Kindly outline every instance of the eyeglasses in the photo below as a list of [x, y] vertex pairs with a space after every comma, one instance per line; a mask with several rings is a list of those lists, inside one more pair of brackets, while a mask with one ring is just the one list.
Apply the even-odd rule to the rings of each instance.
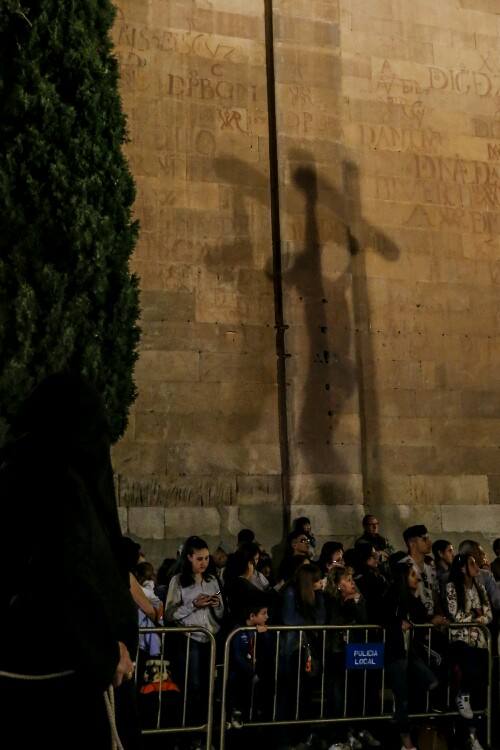
[[309, 543], [309, 541], [310, 541], [308, 537], [301, 537], [297, 539], [297, 542], [302, 543]]

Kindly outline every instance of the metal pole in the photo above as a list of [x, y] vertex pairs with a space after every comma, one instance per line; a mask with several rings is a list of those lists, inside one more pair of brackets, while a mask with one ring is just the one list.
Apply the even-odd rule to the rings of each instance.
[[190, 650], [191, 634], [189, 633], [187, 637], [187, 648], [185, 669], [184, 682], [184, 689], [183, 710], [182, 727], [184, 728], [186, 725], [186, 709], [188, 686], [189, 667], [190, 661]]
[[324, 714], [324, 688], [325, 682], [326, 660], [326, 630], [323, 630], [322, 655], [322, 666], [321, 689], [321, 703], [320, 718], [323, 718]]
[[227, 693], [227, 687], [229, 675], [229, 657], [231, 644], [235, 634], [239, 633], [243, 629], [239, 628], [231, 632], [226, 640], [224, 651], [223, 674], [222, 686], [220, 732], [220, 750], [224, 750], [225, 746], [226, 732]]
[[279, 660], [280, 638], [280, 630], [277, 631], [276, 646], [275, 671], [274, 678], [274, 688], [273, 705], [273, 709], [272, 720], [275, 721], [276, 717], [277, 702], [278, 684], [278, 668]]
[[302, 661], [302, 650], [303, 636], [303, 632], [301, 629], [299, 632], [299, 647], [298, 656], [297, 679], [296, 702], [296, 712], [295, 719], [298, 720], [299, 718], [300, 686], [300, 682]]

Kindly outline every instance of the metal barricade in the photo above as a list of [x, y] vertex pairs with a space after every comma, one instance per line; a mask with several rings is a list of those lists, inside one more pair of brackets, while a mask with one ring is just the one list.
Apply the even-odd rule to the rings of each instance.
[[[216, 642], [213, 634], [203, 627], [192, 626], [194, 627], [167, 627], [139, 628], [139, 635], [145, 637], [156, 634], [161, 641], [161, 649], [159, 657], [154, 657], [158, 661], [160, 680], [162, 680], [166, 667], [170, 662], [167, 645], [167, 654], [165, 649], [168, 638], [177, 634], [183, 634], [186, 638], [186, 649], [183, 667], [183, 681], [181, 719], [178, 726], [162, 726], [162, 706], [164, 698], [160, 684], [158, 692], [158, 702], [155, 726], [148, 728], [142, 728], [142, 735], [161, 735], [183, 733], [204, 733], [206, 737], [206, 749], [211, 749], [213, 730], [214, 691], [216, 671]], [[208, 686], [206, 701], [206, 720], [202, 724], [188, 726], [187, 721], [190, 666], [192, 659], [192, 653], [193, 633], [203, 633], [206, 637], [209, 645]], [[140, 665], [144, 658], [138, 649], [135, 662]], [[136, 686], [141, 678], [136, 669]]]
[[[487, 625], [476, 623], [448, 623], [444, 626], [437, 626], [429, 624], [413, 624], [412, 629], [413, 633], [423, 630], [427, 630], [426, 644], [425, 649], [427, 656], [427, 663], [431, 665], [433, 656], [432, 637], [432, 632], [446, 632], [447, 636], [448, 649], [446, 657], [451, 660], [453, 656], [450, 645], [461, 640], [467, 645], [480, 649], [474, 642], [473, 634], [479, 630], [483, 635], [487, 646], [483, 650], [487, 650], [487, 665], [485, 705], [481, 708], [475, 708], [473, 712], [475, 716], [484, 716], [486, 728], [486, 740], [488, 747], [491, 747], [492, 731], [492, 702], [493, 680], [493, 660], [492, 637], [491, 632]], [[458, 709], [450, 710], [451, 694], [449, 675], [446, 686], [447, 696], [446, 702], [448, 710], [440, 711], [439, 716], [458, 716]], [[424, 718], [437, 715], [430, 711], [430, 691], [426, 692], [426, 712], [410, 714], [411, 718]]]
[[[381, 668], [380, 713], [368, 714], [366, 710], [367, 700], [367, 673], [364, 669], [363, 684], [362, 709], [359, 715], [355, 716], [348, 715], [348, 693], [349, 671], [344, 665], [344, 698], [340, 716], [325, 716], [326, 690], [329, 678], [328, 669], [327, 647], [329, 634], [340, 634], [345, 646], [352, 642], [351, 634], [355, 632], [361, 644], [370, 644], [369, 633], [377, 632], [380, 642], [385, 643], [385, 633], [379, 625], [354, 625], [346, 626], [326, 625], [324, 626], [272, 626], [267, 629], [267, 633], [276, 633], [274, 652], [274, 686], [271, 716], [268, 720], [254, 719], [255, 682], [252, 682], [249, 712], [249, 720], [244, 722], [245, 727], [274, 727], [279, 726], [322, 725], [360, 721], [370, 721], [390, 718], [392, 714], [384, 712], [385, 669]], [[303, 648], [308, 642], [308, 634], [320, 634], [320, 645], [319, 692], [318, 711], [316, 716], [301, 717], [301, 705], [302, 689], [304, 680], [302, 658]], [[294, 719], [280, 719], [278, 705], [281, 672], [288, 657], [286, 641], [294, 634], [296, 638], [293, 651], [297, 654], [296, 677], [297, 681], [294, 692]], [[254, 628], [245, 627], [236, 629], [230, 633], [225, 643], [220, 732], [220, 750], [225, 749], [226, 732], [229, 727], [228, 716], [228, 686], [231, 670], [231, 648], [235, 638], [242, 632], [256, 633]], [[257, 659], [257, 637], [253, 650], [253, 661], [254, 669]]]
[[[387, 636], [384, 629], [375, 625], [352, 625], [344, 626], [326, 625], [322, 626], [272, 626], [267, 629], [267, 633], [275, 633], [273, 674], [274, 680], [271, 711], [268, 718], [255, 717], [255, 681], [251, 685], [248, 720], [243, 721], [245, 727], [264, 727], [335, 724], [385, 720], [393, 719], [392, 702], [390, 712], [385, 705], [386, 681], [385, 664], [380, 670], [380, 684], [378, 690], [377, 708], [373, 711], [374, 701], [371, 700], [372, 711], [367, 713], [367, 695], [368, 669], [363, 669], [361, 709], [358, 715], [348, 715], [348, 697], [349, 681], [353, 679], [345, 663], [343, 669], [343, 706], [339, 715], [325, 715], [325, 696], [327, 685], [335, 676], [328, 673], [327, 647], [329, 634], [341, 634], [345, 646], [355, 643], [370, 644], [369, 636], [375, 632], [379, 643], [385, 645]], [[309, 632], [320, 636], [320, 666], [317, 684], [319, 695], [317, 715], [301, 716], [301, 700], [304, 677], [301, 657], [304, 644], [308, 642]], [[297, 655], [296, 682], [294, 690], [293, 718], [280, 718], [278, 709], [280, 682], [284, 680], [282, 675], [284, 660], [288, 657], [282, 641], [294, 634]], [[491, 635], [487, 626], [474, 623], [453, 623], [444, 627], [449, 644], [453, 639], [453, 632], [462, 629], [471, 635], [473, 628], [478, 628], [484, 633], [488, 655], [486, 694], [486, 706], [475, 710], [474, 714], [485, 716], [487, 744], [491, 746], [492, 670], [492, 650]], [[225, 642], [220, 729], [220, 750], [225, 750], [226, 732], [231, 727], [228, 714], [228, 690], [231, 672], [231, 652], [234, 639], [241, 633], [257, 633], [254, 628], [244, 627], [232, 631]], [[430, 696], [428, 690], [425, 699], [425, 711], [408, 714], [411, 719], [445, 716], [459, 716], [456, 708], [450, 709], [451, 690], [448, 678], [446, 687], [447, 693], [447, 710], [430, 711]], [[428, 663], [431, 664], [432, 650], [431, 634], [438, 628], [425, 624], [412, 626], [413, 632], [423, 629], [428, 630], [426, 650]], [[254, 671], [257, 660], [257, 637], [255, 637], [252, 657]]]

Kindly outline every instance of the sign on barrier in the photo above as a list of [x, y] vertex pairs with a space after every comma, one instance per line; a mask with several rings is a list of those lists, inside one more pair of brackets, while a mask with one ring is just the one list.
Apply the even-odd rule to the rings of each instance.
[[384, 643], [351, 643], [346, 645], [346, 668], [351, 670], [382, 669], [384, 668]]

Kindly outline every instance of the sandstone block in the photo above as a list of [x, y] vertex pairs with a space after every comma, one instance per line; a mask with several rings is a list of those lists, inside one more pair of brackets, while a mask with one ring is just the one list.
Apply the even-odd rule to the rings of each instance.
[[294, 474], [290, 479], [293, 505], [299, 505], [303, 504], [310, 505], [356, 505], [362, 503], [363, 495], [362, 476], [358, 474]]
[[221, 526], [219, 510], [217, 508], [195, 507], [191, 508], [185, 507], [179, 507], [165, 510], [165, 532], [164, 536], [168, 539], [182, 537], [186, 538], [192, 535], [219, 537], [221, 530]]
[[271, 353], [264, 357], [257, 358], [250, 354], [202, 353], [200, 357], [200, 378], [206, 382], [220, 382], [237, 381], [243, 383], [274, 383], [276, 379], [276, 359]]
[[177, 352], [173, 351], [143, 351], [136, 365], [135, 371], [135, 375], [138, 381], [180, 382], [199, 381], [199, 352], [181, 351]]
[[251, 475], [280, 474], [280, 464], [279, 447], [275, 444], [262, 444], [238, 445], [218, 443], [212, 444], [194, 443], [196, 444], [180, 444], [169, 446], [167, 454], [169, 474], [174, 475], [187, 475], [200, 473], [205, 475], [244, 474]]
[[133, 535], [141, 538], [160, 539], [165, 539], [165, 509], [160, 507], [130, 507], [128, 510], [129, 532]]
[[238, 517], [241, 528], [250, 528], [255, 531], [257, 540], [269, 551], [273, 545], [280, 541], [282, 524], [282, 511], [280, 503], [272, 504], [263, 504], [259, 506], [247, 506], [240, 508]]
[[335, 505], [330, 506], [293, 504], [291, 510], [291, 518], [303, 516], [310, 518], [313, 530], [319, 535], [326, 536], [345, 535], [356, 534], [361, 527], [361, 520], [364, 514], [364, 510], [362, 505]]
[[484, 532], [490, 529], [496, 529], [500, 528], [500, 507], [497, 505], [472, 507], [469, 505], [443, 505], [442, 509], [443, 531], [462, 532]]
[[442, 519], [441, 506], [431, 506], [420, 508], [406, 504], [394, 505], [380, 505], [378, 504], [367, 509], [376, 515], [380, 522], [381, 533], [388, 536], [397, 549], [404, 549], [404, 543], [402, 537], [402, 533], [404, 529], [414, 524], [421, 523], [425, 524], [432, 535], [441, 535], [444, 529]]
[[410, 498], [417, 506], [426, 505], [454, 504], [461, 505], [468, 503], [470, 505], [484, 505], [489, 503], [488, 477], [482, 475], [472, 476], [463, 475], [461, 476], [413, 476], [409, 478], [410, 488]]

